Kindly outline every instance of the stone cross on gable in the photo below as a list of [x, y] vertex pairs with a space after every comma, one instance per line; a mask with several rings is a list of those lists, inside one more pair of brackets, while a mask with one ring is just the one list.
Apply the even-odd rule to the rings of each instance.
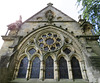
[[46, 4], [49, 6], [50, 6], [54, 5], [51, 3]]

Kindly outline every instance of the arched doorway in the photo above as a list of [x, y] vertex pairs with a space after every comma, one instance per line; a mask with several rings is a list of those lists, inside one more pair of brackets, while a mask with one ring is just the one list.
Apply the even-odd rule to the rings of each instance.
[[67, 61], [63, 58], [65, 57], [61, 57], [59, 61], [59, 77], [62, 79], [66, 79], [67, 78], [68, 80], [68, 72], [67, 65]]
[[32, 64], [31, 77], [32, 78], [39, 78], [40, 70], [40, 59], [37, 57], [36, 56], [32, 63]]
[[82, 79], [82, 76], [80, 68], [79, 61], [74, 57], [72, 57], [71, 64], [72, 67], [73, 79]]
[[46, 65], [45, 70], [45, 77], [46, 79], [50, 79], [54, 78], [54, 62], [52, 58], [50, 57], [52, 56], [48, 56], [48, 58], [46, 59], [46, 63], [45, 67]]
[[24, 57], [21, 62], [20, 65], [18, 74], [17, 78], [25, 78], [26, 76], [27, 68], [28, 64], [28, 60], [27, 57]]

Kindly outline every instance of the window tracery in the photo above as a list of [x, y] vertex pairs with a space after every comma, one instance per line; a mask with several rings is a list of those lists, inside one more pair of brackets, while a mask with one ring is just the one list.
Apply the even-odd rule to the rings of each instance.
[[[30, 46], [26, 48], [26, 53], [30, 55], [28, 56], [32, 56], [30, 57], [30, 61], [33, 55], [34, 57], [34, 59], [30, 64], [29, 62], [29, 66], [31, 66], [30, 68], [32, 69], [28, 70], [30, 69], [26, 69], [26, 72], [30, 72], [28, 76], [30, 77], [28, 78], [41, 78], [40, 76], [44, 76], [42, 78], [47, 79], [45, 78], [50, 79], [55, 79], [55, 75], [54, 75], [57, 70], [58, 72], [58, 76], [59, 78], [57, 79], [70, 79], [71, 77], [69, 75], [69, 71], [70, 71], [70, 73], [71, 71], [73, 76], [71, 76], [75, 79], [76, 79], [79, 77], [75, 78], [75, 74], [76, 75], [74, 72], [76, 71], [74, 67], [73, 68], [74, 61], [72, 58], [70, 65], [70, 68], [71, 66], [70, 70], [69, 69], [69, 65], [68, 67], [69, 62], [67, 64], [67, 60], [65, 60], [65, 58], [68, 59], [69, 56], [60, 56], [60, 58], [61, 59], [57, 60], [57, 64], [56, 65], [58, 66], [58, 70], [56, 67], [55, 69], [55, 62], [53, 61], [53, 57], [49, 56], [48, 56], [46, 60], [42, 65], [42, 69], [41, 67], [41, 63], [42, 61], [36, 56], [38, 55], [34, 56], [38, 51], [44, 52], [42, 51], [48, 52], [52, 52], [52, 51], [56, 52], [56, 50], [58, 51], [61, 47], [61, 51], [64, 55], [68, 55], [72, 53], [70, 52], [74, 52], [74, 48], [72, 46], [71, 48], [69, 44], [71, 41], [71, 39], [65, 39], [65, 43], [63, 46], [63, 42], [64, 42], [59, 34], [55, 32], [49, 31], [51, 32], [46, 32], [42, 34], [38, 35], [38, 37], [36, 37], [36, 42], [32, 40], [34, 39], [29, 38], [31, 39], [29, 43], [31, 43], [28, 45]], [[39, 75], [43, 69], [43, 73], [42, 74], [44, 75]], [[77, 72], [78, 73], [80, 74], [80, 79], [82, 79], [81, 73]], [[26, 75], [26, 73], [24, 76], [25, 79]], [[20, 73], [20, 69], [19, 67], [19, 71]], [[37, 45], [39, 47], [36, 47]], [[68, 60], [68, 62], [69, 61], [71, 60]], [[79, 63], [78, 66], [80, 65]], [[18, 73], [18, 75], [17, 78], [19, 75]], [[66, 72], [66, 76], [65, 74]], [[20, 78], [22, 78], [21, 76]], [[36, 43], [36, 46], [35, 45]], [[44, 61], [44, 58], [43, 59]], [[71, 69], [72, 67], [72, 70]]]
[[[31, 67], [30, 71], [28, 71], [27, 66], [28, 66], [29, 61], [28, 61], [27, 57], [24, 57], [21, 62], [20, 65], [18, 75], [17, 77], [20, 78], [25, 78], [26, 77], [26, 73], [27, 71], [29, 72], [31, 73], [27, 73], [31, 75], [27, 75], [31, 77], [29, 78], [38, 78], [39, 79], [40, 74], [41, 70], [40, 65], [41, 67], [40, 63], [41, 61], [36, 55], [32, 62], [30, 66], [31, 66]], [[70, 67], [66, 64], [68, 64], [65, 58], [66, 57], [61, 56], [58, 61], [59, 70], [58, 68], [59, 75], [58, 73], [59, 77], [59, 79], [69, 79], [69, 70], [66, 68]], [[51, 56], [48, 56], [45, 63], [45, 72], [44, 70], [45, 74], [45, 79], [54, 79], [54, 71], [55, 73], [54, 66], [54, 62]], [[80, 69], [80, 65], [77, 59], [73, 56], [71, 60], [71, 65], [72, 71], [73, 79], [82, 79], [82, 74]]]
[[47, 32], [49, 33], [44, 33], [41, 35], [39, 37], [37, 41], [38, 41], [38, 45], [42, 50], [47, 51], [54, 51], [58, 49], [62, 46], [62, 40], [59, 35], [59, 34], [52, 32]]
[[66, 48], [62, 51], [66, 54], [68, 54], [72, 51], [68, 48]]
[[32, 55], [37, 51], [33, 48], [31, 48], [28, 52]]

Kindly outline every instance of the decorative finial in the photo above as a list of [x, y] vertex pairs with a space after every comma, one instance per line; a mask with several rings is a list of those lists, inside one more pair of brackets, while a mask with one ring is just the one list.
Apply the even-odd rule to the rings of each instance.
[[8, 25], [7, 24], [8, 30], [12, 30], [19, 29], [22, 23], [22, 18], [20, 14], [19, 20], [18, 20], [15, 22]]
[[51, 3], [46, 4], [49, 6], [50, 6], [54, 5]]
[[20, 14], [19, 20], [22, 21], [22, 16]]
[[82, 19], [82, 15], [79, 15], [78, 19], [80, 19], [78, 20]]

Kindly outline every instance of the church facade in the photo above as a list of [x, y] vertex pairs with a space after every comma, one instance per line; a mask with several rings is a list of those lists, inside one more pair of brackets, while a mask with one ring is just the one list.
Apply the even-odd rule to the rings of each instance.
[[24, 22], [22, 22], [21, 18], [17, 21], [16, 22], [9, 25], [8, 24], [8, 29], [7, 33], [1, 38], [5, 41], [4, 42], [0, 51], [0, 83], [100, 83], [100, 49], [99, 45], [97, 41], [99, 37], [98, 35], [93, 35], [93, 28], [92, 24], [91, 24], [85, 20], [80, 18], [78, 22], [73, 19], [59, 10], [52, 6], [53, 4], [49, 3], [48, 6], [43, 9], [36, 14], [31, 17]]

